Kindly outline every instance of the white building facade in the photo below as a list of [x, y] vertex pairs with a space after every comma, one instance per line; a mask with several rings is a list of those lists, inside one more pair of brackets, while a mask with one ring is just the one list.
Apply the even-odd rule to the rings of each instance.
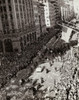
[[44, 0], [43, 2], [45, 6], [44, 5], [45, 17], [46, 26], [47, 28], [54, 27], [55, 23], [55, 12], [53, 4], [49, 1], [51, 0]]

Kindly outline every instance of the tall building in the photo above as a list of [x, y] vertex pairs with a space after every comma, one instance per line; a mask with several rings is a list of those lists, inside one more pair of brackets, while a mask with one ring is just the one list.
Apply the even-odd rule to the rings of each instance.
[[74, 0], [74, 8], [76, 20], [79, 20], [79, 0]]
[[19, 51], [23, 50], [26, 45], [27, 44], [36, 40], [36, 32], [34, 20], [33, 2], [32, 0], [0, 0], [0, 52], [6, 52]]
[[62, 20], [69, 21], [73, 19], [74, 17], [74, 2], [73, 1], [75, 0], [60, 0], [61, 4], [61, 14]]
[[49, 28], [54, 28], [54, 26], [55, 26], [57, 21], [60, 21], [58, 20], [60, 16], [60, 10], [58, 2], [58, 0], [38, 0], [41, 2], [45, 5], [44, 8], [45, 19], [46, 27]]
[[61, 22], [61, 11], [60, 0], [51, 0], [51, 2], [53, 5], [55, 13], [56, 22]]
[[39, 0], [33, 0], [33, 4], [34, 12], [34, 17], [35, 25], [36, 29], [37, 37], [40, 37], [41, 34], [46, 33], [46, 26], [45, 21], [44, 8], [44, 4], [39, 2]]

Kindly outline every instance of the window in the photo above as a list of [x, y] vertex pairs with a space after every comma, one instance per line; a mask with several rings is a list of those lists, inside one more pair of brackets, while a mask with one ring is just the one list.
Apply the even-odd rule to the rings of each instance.
[[9, 25], [7, 20], [5, 24], [6, 25], [7, 29]]
[[25, 11], [25, 6], [23, 6], [23, 11]]
[[20, 4], [20, 11], [22, 11], [22, 6]]
[[27, 43], [29, 40], [29, 35], [27, 33]]
[[3, 13], [1, 16], [2, 20], [4, 17]]
[[6, 6], [3, 7], [4, 11], [5, 13], [6, 11]]
[[8, 34], [7, 33], [6, 29], [2, 30], [4, 31], [4, 34]]
[[13, 21], [11, 21], [11, 25], [13, 30], [14, 30], [14, 26]]
[[18, 11], [18, 5], [16, 5], [16, 11]]
[[12, 10], [10, 4], [9, 7], [9, 11], [11, 11]]
[[24, 18], [26, 18], [26, 14], [24, 12]]
[[17, 19], [19, 19], [19, 14], [17, 12]]
[[21, 18], [23, 18], [23, 14], [21, 12]]
[[5, 0], [2, 0], [3, 3], [5, 3]]
[[12, 2], [10, 1], [12, 0], [8, 0], [8, 3]]
[[0, 12], [4, 11], [3, 10], [1, 5], [0, 8]]
[[0, 5], [2, 3], [1, 0], [0, 1]]
[[15, 0], [15, 3], [17, 3], [17, 0]]
[[13, 19], [12, 13], [11, 15], [10, 13], [10, 18]]
[[24, 4], [24, 0], [22, 0], [23, 5]]
[[21, 3], [21, 0], [19, 0], [19, 3]]
[[7, 14], [5, 14], [5, 19], [7, 19]]

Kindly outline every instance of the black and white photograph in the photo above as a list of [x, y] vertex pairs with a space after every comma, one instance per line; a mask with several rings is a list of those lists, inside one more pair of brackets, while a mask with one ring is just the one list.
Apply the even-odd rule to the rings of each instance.
[[79, 100], [79, 0], [0, 0], [0, 100]]

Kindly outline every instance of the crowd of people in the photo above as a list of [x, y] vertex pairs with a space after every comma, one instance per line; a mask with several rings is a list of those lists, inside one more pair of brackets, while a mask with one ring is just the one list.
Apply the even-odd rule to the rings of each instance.
[[[55, 57], [60, 55], [62, 57], [66, 52], [67, 51], [69, 50], [71, 46], [73, 46], [77, 44], [77, 41], [73, 41], [69, 43], [66, 43], [60, 39], [57, 42], [52, 48], [52, 46], [49, 48], [44, 48], [44, 51], [43, 49], [40, 55], [38, 55], [38, 51], [40, 51], [42, 47], [43, 48], [46, 44], [51, 39], [52, 35], [51, 33], [50, 36], [47, 32], [47, 34], [45, 34], [39, 38], [39, 40], [37, 42], [33, 43], [30, 45], [28, 45], [27, 49], [26, 49], [21, 53], [15, 54], [17, 55], [13, 54], [5, 55], [0, 55], [1, 62], [0, 71], [0, 77], [1, 75], [0, 80], [1, 86], [0, 86], [1, 88], [5, 86], [4, 85], [13, 77], [16, 77], [17, 72], [25, 68], [28, 68], [29, 70], [29, 75], [31, 74], [38, 65], [39, 61], [43, 61], [41, 60], [44, 59], [49, 56], [52, 56], [54, 59]], [[69, 86], [68, 90], [66, 87], [67, 98], [69, 98], [69, 96], [71, 88]], [[37, 61], [32, 59], [36, 57], [37, 55], [39, 60]], [[41, 99], [35, 98], [38, 100], [42, 100], [42, 97]], [[56, 100], [54, 97], [53, 100]], [[51, 97], [50, 100], [52, 100]], [[62, 91], [64, 91], [63, 89]], [[64, 100], [63, 98], [62, 100]], [[73, 100], [75, 100], [74, 98]], [[32, 65], [34, 66], [31, 66]]]
[[[21, 70], [23, 69], [28, 67], [28, 68], [29, 68], [29, 76], [31, 72], [32, 71], [36, 68], [37, 64], [36, 60], [34, 63], [33, 61], [33, 57], [34, 59], [37, 55], [38, 51], [39, 51], [43, 48], [44, 44], [45, 46], [47, 42], [48, 44], [48, 42], [51, 38], [52, 36], [53, 38], [54, 33], [53, 35], [51, 31], [50, 35], [49, 33], [44, 33], [46, 34], [41, 35], [39, 39], [33, 43], [31, 43], [31, 44], [26, 46], [25, 50], [20, 53], [10, 53], [3, 55], [4, 54], [0, 54], [0, 64], [1, 62], [0, 67], [0, 83], [2, 88], [12, 77], [16, 77], [16, 73]], [[32, 64], [34, 65], [34, 68], [32, 68], [27, 66], [31, 66], [29, 65]]]
[[78, 60], [75, 56], [71, 57], [72, 56], [68, 54], [68, 55], [67, 59], [65, 56], [63, 66], [61, 72], [61, 77], [62, 75], [61, 79], [61, 83], [57, 88], [61, 87], [60, 91], [62, 91], [62, 93], [58, 95], [63, 99], [61, 100], [78, 100], [79, 99], [78, 92], [78, 87], [79, 89], [78, 84], [78, 67], [79, 65]]

